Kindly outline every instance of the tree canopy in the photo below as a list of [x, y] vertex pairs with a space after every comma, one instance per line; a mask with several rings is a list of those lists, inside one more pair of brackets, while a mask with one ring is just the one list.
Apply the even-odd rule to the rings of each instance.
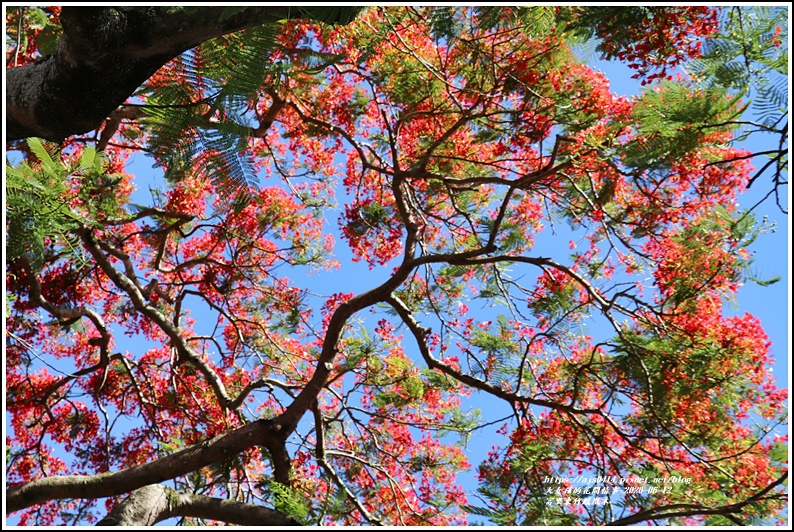
[[[7, 8], [6, 319], [6, 511], [21, 524], [149, 525], [172, 517], [183, 524], [300, 525], [458, 525], [485, 522], [502, 525], [773, 524], [785, 517], [787, 472], [787, 393], [769, 373], [775, 357], [759, 318], [728, 310], [743, 282], [775, 283], [752, 273], [752, 243], [772, 227], [740, 204], [740, 193], [770, 176], [779, 207], [787, 176], [787, 13], [785, 8], [633, 7], [393, 7], [353, 8], [197, 7]], [[632, 97], [615, 94], [606, 75], [578, 59], [573, 49], [591, 46], [606, 57], [627, 62], [646, 89]], [[479, 437], [493, 444], [482, 463], [470, 463], [469, 445]], [[774, 139], [768, 150], [747, 152], [740, 142], [759, 133]], [[476, 494], [462, 486], [462, 473], [476, 471]], [[749, 101], [762, 116], [758, 122], [745, 119]]]

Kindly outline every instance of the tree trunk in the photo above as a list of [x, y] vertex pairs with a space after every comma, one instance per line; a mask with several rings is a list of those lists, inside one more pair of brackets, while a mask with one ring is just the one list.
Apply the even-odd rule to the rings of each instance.
[[304, 17], [331, 23], [347, 23], [355, 14], [356, 8], [266, 6], [246, 9], [220, 21], [220, 17], [226, 7], [210, 7], [187, 11], [182, 9], [162, 7], [63, 7], [61, 15], [63, 33], [54, 53], [34, 63], [7, 70], [6, 108], [7, 142], [34, 136], [57, 142], [69, 136], [94, 130], [143, 83], [169, 60], [209, 39], [253, 26], [288, 18]]
[[181, 494], [160, 484], [152, 484], [136, 490], [115, 507], [107, 516], [98, 522], [96, 526], [151, 526], [170, 517], [197, 517], [232, 524], [247, 526], [298, 526], [298, 522], [279, 511], [251, 504], [191, 494]]

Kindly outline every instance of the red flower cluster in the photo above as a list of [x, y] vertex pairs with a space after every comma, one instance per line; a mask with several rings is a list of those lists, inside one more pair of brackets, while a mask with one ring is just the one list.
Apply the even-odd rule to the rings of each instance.
[[644, 85], [656, 79], [673, 78], [667, 73], [688, 59], [700, 57], [703, 39], [717, 32], [718, 28], [717, 9], [703, 6], [669, 7], [647, 7], [647, 17], [636, 25], [620, 25], [617, 19], [606, 21], [598, 28], [598, 36], [604, 39], [601, 47], [608, 59], [617, 58], [628, 63], [629, 67], [638, 71], [633, 77], [643, 79], [642, 84]]

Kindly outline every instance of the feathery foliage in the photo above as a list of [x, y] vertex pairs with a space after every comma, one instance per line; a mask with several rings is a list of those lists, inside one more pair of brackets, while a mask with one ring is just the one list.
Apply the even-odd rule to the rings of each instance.
[[[732, 110], [730, 101], [725, 98], [725, 89], [717, 87], [701, 90], [678, 83], [667, 81], [651, 89], [645, 90], [633, 113], [639, 127], [635, 135], [642, 140], [628, 143], [622, 148], [624, 164], [633, 169], [663, 170], [680, 161], [683, 156], [697, 148], [702, 148], [707, 134], [713, 132], [715, 128], [706, 126], [720, 122], [728, 122], [738, 116], [742, 110]], [[723, 129], [731, 126], [724, 124]]]
[[[278, 38], [283, 31], [285, 20], [275, 20], [238, 33], [210, 40], [174, 59], [162, 73], [175, 77], [160, 84], [150, 84], [136, 95], [147, 99], [145, 122], [151, 132], [151, 146], [157, 146], [158, 164], [164, 169], [167, 180], [178, 181], [188, 175], [197, 175], [210, 181], [216, 186], [221, 197], [234, 198], [238, 212], [250, 201], [249, 188], [258, 184], [251, 159], [244, 153], [249, 137], [257, 127], [252, 102], [278, 90], [283, 82], [299, 73], [315, 75], [340, 58], [306, 49], [296, 54], [285, 54]], [[360, 8], [323, 6], [306, 11], [315, 20], [351, 20]], [[245, 8], [234, 7], [226, 10], [220, 17], [232, 16]]]
[[750, 8], [738, 6], [723, 11], [721, 23], [722, 31], [705, 42], [703, 56], [687, 65], [688, 71], [707, 89], [721, 88], [726, 90], [736, 99], [742, 99], [757, 118], [754, 122], [743, 122], [740, 135], [736, 135], [735, 142], [742, 142], [751, 134], [764, 134], [768, 136], [770, 149], [764, 151], [765, 161], [755, 164], [759, 169], [750, 181], [750, 185], [771, 169], [774, 188], [780, 206], [779, 187], [787, 184], [788, 158], [788, 11], [785, 6], [757, 6]]
[[16, 166], [6, 161], [6, 194], [7, 236], [6, 246], [7, 260], [14, 260], [26, 254], [35, 271], [41, 270], [44, 260], [47, 246], [51, 243], [69, 251], [70, 256], [78, 259], [82, 256], [74, 235], [69, 233], [79, 225], [86, 223], [85, 215], [74, 211], [63, 198], [71, 177], [82, 179], [104, 174], [103, 160], [93, 147], [86, 147], [79, 160], [72, 162], [61, 158], [61, 154], [55, 145], [36, 138], [29, 138], [26, 144], [39, 163], [33, 166], [25, 159]]

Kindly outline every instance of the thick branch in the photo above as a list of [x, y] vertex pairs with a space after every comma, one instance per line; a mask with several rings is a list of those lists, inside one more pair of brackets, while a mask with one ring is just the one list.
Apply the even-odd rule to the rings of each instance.
[[214, 463], [223, 461], [259, 444], [271, 448], [283, 441], [283, 436], [270, 421], [259, 420], [209, 440], [196, 444], [176, 453], [149, 463], [131, 467], [121, 471], [90, 476], [57, 476], [43, 478], [6, 490], [6, 512], [10, 513], [51, 500], [86, 498], [97, 498], [121, 495], [150, 484], [154, 484], [175, 478]]
[[[289, 18], [304, 17], [314, 19], [326, 6], [305, 8], [282, 6], [252, 7], [220, 21], [220, 16], [226, 8], [221, 6], [187, 10], [164, 7], [72, 7], [63, 7], [61, 18], [64, 33], [53, 54], [32, 64], [7, 70], [6, 110], [7, 142], [35, 136], [58, 142], [69, 136], [94, 130], [140, 86], [169, 60], [209, 39], [257, 25]], [[336, 8], [333, 19], [325, 22], [347, 22], [356, 8]]]
[[322, 350], [316, 364], [314, 374], [301, 392], [287, 409], [273, 421], [282, 425], [287, 433], [294, 431], [300, 419], [315, 401], [321, 390], [326, 384], [333, 367], [333, 361], [339, 352], [337, 346], [342, 337], [346, 323], [354, 314], [375, 304], [388, 301], [392, 294], [408, 277], [415, 266], [413, 257], [406, 255], [400, 267], [396, 269], [390, 278], [380, 285], [349, 300], [342, 303], [335, 311], [330, 319], [324, 339]]
[[[689, 517], [701, 515], [721, 515], [729, 518], [734, 514], [740, 514], [749, 504], [768, 499], [767, 494], [787, 480], [789, 472], [785, 472], [783, 475], [749, 498], [734, 504], [716, 507], [709, 507], [697, 504], [673, 504], [641, 511], [633, 515], [616, 520], [607, 524], [613, 526], [625, 526], [652, 520], [668, 519], [675, 517]], [[779, 494], [784, 498], [786, 494]]]
[[279, 511], [251, 504], [193, 494], [181, 494], [160, 484], [152, 484], [137, 490], [121, 502], [103, 519], [96, 524], [100, 526], [150, 526], [172, 517], [195, 517], [232, 524], [247, 526], [293, 526], [300, 525], [297, 521]]
[[425, 337], [430, 331], [421, 327], [415, 319], [408, 308], [397, 296], [390, 294], [387, 301], [411, 331], [417, 342], [421, 355], [430, 369], [438, 370], [445, 374], [462, 383], [500, 398], [511, 404], [521, 403], [553, 409], [572, 414], [601, 414], [599, 409], [582, 409], [548, 400], [523, 396], [512, 391], [497, 387], [489, 383], [475, 378], [435, 359], [427, 346]]

